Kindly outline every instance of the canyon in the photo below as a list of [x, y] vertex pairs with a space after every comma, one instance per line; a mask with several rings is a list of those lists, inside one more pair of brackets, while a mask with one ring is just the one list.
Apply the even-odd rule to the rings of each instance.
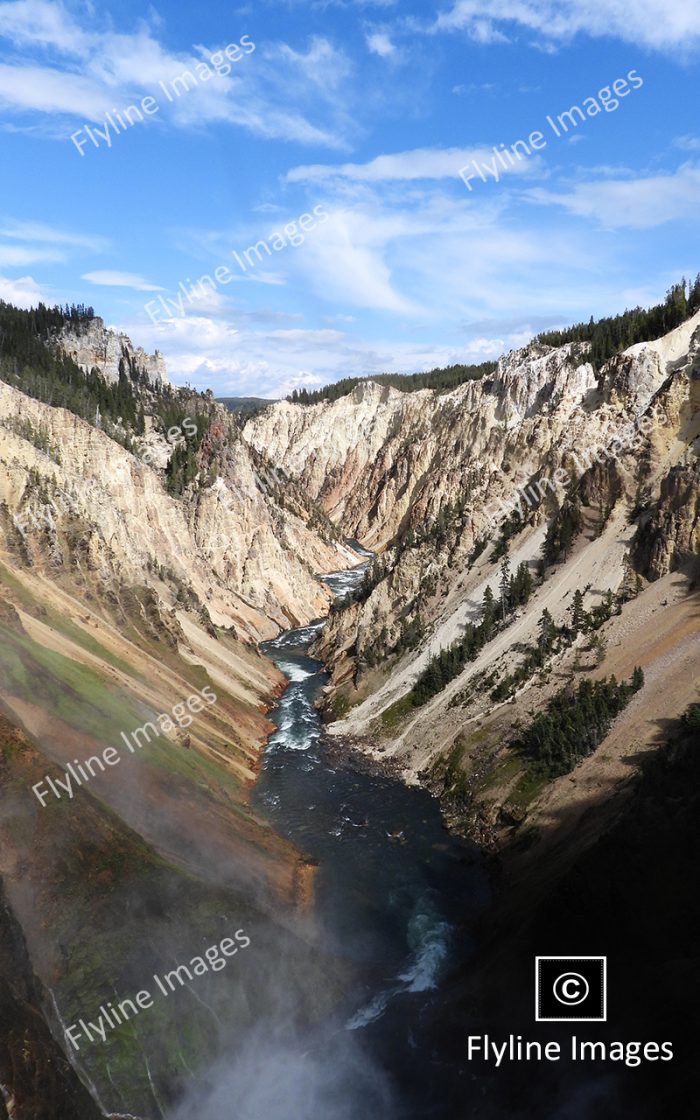
[[[98, 407], [85, 416], [53, 403], [53, 388], [30, 388], [18, 367], [6, 367], [0, 383], [0, 951], [0, 1025], [10, 1042], [0, 1061], [0, 1115], [26, 1120], [65, 1116], [163, 1115], [218, 1052], [212, 1034], [255, 1030], [254, 993], [274, 1007], [273, 979], [282, 991], [309, 989], [297, 1016], [312, 1026], [340, 999], [348, 976], [319, 943], [312, 916], [317, 864], [297, 843], [277, 833], [252, 794], [285, 675], [259, 645], [328, 616], [310, 650], [328, 669], [321, 704], [328, 742], [348, 758], [437, 795], [448, 827], [496, 859], [506, 922], [525, 896], [545, 907], [560, 882], [620, 822], [674, 725], [698, 700], [697, 558], [700, 547], [700, 311], [659, 338], [635, 344], [596, 366], [585, 342], [533, 343], [500, 359], [494, 372], [451, 389], [406, 392], [367, 378], [339, 399], [304, 405], [282, 400], [241, 418], [205, 393], [171, 387], [162, 355], [148, 355], [94, 316], [68, 321], [41, 344], [70, 364], [71, 385], [96, 376], [133, 404], [134, 423]], [[155, 1013], [89, 1056], [68, 1056], [62, 1030], [109, 995], [137, 990], [139, 977], [195, 955], [205, 927], [212, 941], [234, 923], [254, 930], [247, 973], [202, 986], [202, 1004], [189, 1022], [187, 1054], [173, 1022]], [[627, 680], [640, 668], [644, 681], [596, 745], [563, 774], [537, 774], [514, 744], [562, 692], [570, 698], [583, 681]], [[189, 725], [162, 732], [144, 755], [94, 779], [72, 802], [37, 804], [31, 786], [198, 693], [206, 685], [218, 699]], [[438, 658], [481, 622], [490, 588], [498, 616], [486, 641], [419, 704], [415, 690]], [[364, 578], [337, 601], [320, 575], [350, 572], [371, 555]], [[528, 595], [509, 603], [502, 583], [528, 572]], [[518, 495], [553, 477], [560, 485], [536, 489], [542, 499], [524, 507]], [[90, 951], [74, 950], [82, 928], [90, 928]], [[36, 1092], [50, 1082], [59, 1113]], [[578, 594], [587, 625], [571, 625]], [[196, 420], [196, 447], [189, 446], [185, 418]], [[295, 961], [286, 977], [269, 960]], [[556, 635], [543, 643], [543, 615]]]
[[[461, 818], [499, 845], [508, 842], [515, 814], [542, 836], [565, 804], [573, 831], [594, 790], [602, 800], [629, 780], [628, 751], [654, 748], [657, 718], [678, 716], [697, 699], [696, 565], [699, 542], [698, 401], [700, 314], [696, 313], [661, 339], [634, 345], [595, 370], [580, 343], [551, 348], [538, 341], [501, 359], [495, 374], [440, 395], [426, 389], [410, 394], [365, 382], [341, 400], [302, 407], [280, 401], [247, 423], [243, 437], [301, 482], [337, 525], [378, 552], [365, 594], [333, 613], [316, 649], [333, 670], [326, 700], [329, 734], [349, 738], [373, 759], [389, 760], [406, 782], [426, 782], [449, 802], [460, 791]], [[522, 768], [507, 746], [527, 718], [544, 709], [557, 688], [577, 677], [582, 662], [593, 679], [611, 673], [628, 677], [638, 662], [653, 683], [620, 716], [603, 745], [570, 774], [521, 799]], [[542, 569], [542, 547], [554, 514], [566, 501], [576, 501], [582, 529], [503, 630], [428, 702], [416, 708], [404, 701], [430, 660], [459, 640], [467, 625], [479, 619], [487, 586], [498, 596], [501, 562], [506, 553], [511, 571], [525, 563], [534, 574]], [[583, 634], [495, 704], [488, 693], [519, 666], [521, 652], [536, 642], [542, 611], [564, 626], [577, 588], [589, 610], [610, 594], [623, 600], [603, 629], [608, 654], [598, 667]], [[564, 481], [557, 491], [535, 483], [554, 478]], [[521, 497], [528, 486], [542, 500], [528, 504]], [[493, 510], [516, 511], [494, 525]]]

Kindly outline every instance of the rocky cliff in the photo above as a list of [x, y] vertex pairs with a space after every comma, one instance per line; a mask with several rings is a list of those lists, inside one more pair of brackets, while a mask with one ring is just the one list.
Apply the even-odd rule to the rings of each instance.
[[[664, 704], [647, 707], [639, 718], [620, 717], [615, 761], [601, 775], [601, 753], [575, 771], [585, 774], [580, 794], [574, 794], [570, 778], [526, 790], [520, 762], [503, 748], [554, 695], [558, 680], [576, 681], [578, 673], [630, 675], [638, 658], [677, 715], [694, 697], [691, 589], [697, 574], [698, 349], [700, 345], [700, 313], [661, 339], [633, 346], [594, 371], [584, 342], [554, 348], [538, 342], [502, 357], [494, 374], [443, 394], [428, 390], [408, 394], [366, 383], [343, 399], [307, 407], [280, 402], [248, 422], [243, 437], [304, 483], [339, 527], [379, 553], [357, 600], [334, 612], [317, 648], [333, 671], [326, 704], [332, 733], [359, 737], [359, 748], [393, 761], [408, 781], [426, 780], [462, 812], [474, 831], [487, 837], [522, 820], [551, 820], [559, 805], [589, 796], [591, 780], [603, 791], [624, 778], [624, 740], [650, 744]], [[482, 616], [486, 588], [499, 599], [505, 557], [507, 577], [524, 564], [533, 582], [533, 595], [508, 618], [507, 625], [425, 702], [413, 703], [413, 687], [440, 652], [454, 649]], [[535, 671], [544, 610], [564, 634], [577, 590], [596, 623], [609, 613], [599, 636], [568, 640]], [[668, 583], [674, 569], [685, 577]], [[585, 652], [594, 640], [599, 653]]]
[[[494, 372], [443, 394], [362, 383], [348, 397], [308, 407], [279, 402], [240, 426], [206, 395], [173, 389], [139, 351], [92, 319], [62, 331], [60, 345], [77, 365], [45, 363], [23, 386], [21, 361], [4, 358], [0, 382], [0, 701], [4, 715], [0, 756], [0, 963], [19, 967], [20, 984], [0, 986], [0, 1012], [21, 1022], [0, 1072], [0, 1113], [36, 1120], [44, 1115], [31, 1098], [33, 1073], [55, 1060], [55, 1098], [76, 1110], [87, 1090], [102, 1114], [160, 1116], [195, 1066], [211, 1062], [222, 1033], [245, 1031], [263, 1003], [274, 1009], [289, 978], [270, 969], [270, 961], [292, 962], [317, 1014], [338, 981], [296, 912], [309, 896], [314, 870], [290, 844], [273, 834], [251, 806], [250, 792], [269, 725], [265, 712], [284, 681], [257, 649], [260, 640], [325, 613], [330, 597], [317, 575], [358, 562], [342, 538], [353, 537], [378, 553], [353, 600], [335, 607], [318, 646], [332, 673], [324, 704], [331, 732], [438, 793], [454, 826], [500, 848], [514, 877], [525, 860], [552, 875], [598, 836], [608, 806], [624, 796], [641, 757], [656, 749], [658, 728], [697, 699], [698, 365], [700, 314], [662, 338], [632, 347], [595, 370], [586, 343], [534, 344], [503, 357]], [[201, 1016], [190, 1019], [186, 1063], [175, 1016], [158, 1014], [78, 1059], [66, 1049], [63, 1025], [114, 995], [132, 995], [150, 973], [188, 958], [223, 922], [252, 925], [256, 944], [249, 970], [202, 989]], [[637, 690], [594, 748], [564, 771], [536, 772], [514, 744], [557, 697], [568, 703], [582, 682], [633, 679]], [[147, 748], [64, 799], [42, 804], [31, 792], [149, 724], [155, 737]], [[217, 698], [185, 723], [166, 718], [207, 687]], [[139, 943], [126, 936], [138, 919]]]
[[598, 376], [586, 358], [585, 346], [570, 344], [556, 349], [536, 343], [501, 358], [495, 375], [442, 394], [427, 390], [409, 394], [370, 382], [361, 383], [348, 397], [307, 407], [279, 402], [248, 422], [243, 438], [299, 479], [341, 528], [374, 548], [384, 548], [401, 531], [434, 522], [439, 511], [460, 502], [468, 507], [463, 544], [466, 548], [481, 533], [493, 533], [493, 520], [517, 498], [519, 489], [546, 471], [553, 476], [559, 466], [579, 475], [595, 461], [595, 451], [628, 449], [640, 432], [632, 430], [648, 409], [672, 369], [694, 359], [700, 315], [695, 316], [661, 341], [638, 345], [611, 360]]
[[66, 325], [55, 339], [56, 346], [73, 359], [86, 374], [96, 368], [108, 383], [116, 383], [122, 370], [135, 380], [139, 380], [154, 389], [160, 389], [168, 383], [165, 359], [158, 350], [151, 356], [140, 347], [135, 347], [128, 335], [105, 327], [104, 320], [96, 316], [78, 325]]
[[[180, 498], [167, 494], [161, 470], [121, 447], [103, 432], [63, 409], [51, 408], [0, 382], [0, 492], [7, 545], [33, 563], [85, 568], [106, 584], [114, 581], [137, 582], [153, 587], [167, 606], [186, 596], [208, 612], [215, 625], [231, 627], [247, 641], [270, 637], [284, 627], [308, 621], [324, 612], [329, 595], [314, 573], [343, 567], [356, 560], [345, 548], [323, 541], [308, 524], [309, 514], [298, 506], [288, 511], [262, 486], [248, 449], [237, 440], [223, 450], [221, 472], [215, 480]], [[160, 439], [166, 460], [171, 449]]]
[[[330, 596], [317, 574], [353, 565], [358, 559], [300, 487], [266, 470], [266, 460], [240, 440], [236, 421], [207, 396], [164, 385], [164, 367], [94, 320], [43, 344], [28, 314], [14, 312], [15, 346], [31, 347], [34, 367], [4, 353], [0, 369], [0, 1057], [0, 1115], [26, 1120], [98, 1115], [160, 1117], [198, 1067], [209, 1066], [228, 1034], [245, 1031], [292, 984], [313, 990], [316, 1007], [333, 988], [303, 913], [313, 893], [313, 868], [301, 853], [273, 833], [251, 805], [251, 790], [271, 725], [265, 715], [285, 679], [257, 650], [258, 641], [325, 613]], [[93, 1020], [109, 999], [131, 997], [157, 972], [187, 960], [240, 927], [252, 934], [245, 967], [200, 980], [183, 1048], [177, 1000], [94, 1047], [75, 1054], [63, 1031], [80, 1017]], [[278, 959], [296, 963], [282, 977], [269, 968]], [[79, 365], [52, 360], [59, 344]], [[98, 765], [110, 750], [120, 765]], [[77, 366], [100, 372], [85, 379]]]

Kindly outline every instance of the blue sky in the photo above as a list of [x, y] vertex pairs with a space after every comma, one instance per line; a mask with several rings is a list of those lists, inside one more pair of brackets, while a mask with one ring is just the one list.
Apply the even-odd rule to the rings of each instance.
[[[0, 0], [0, 141], [3, 159], [0, 210], [0, 297], [28, 306], [37, 300], [90, 302], [109, 324], [130, 333], [135, 343], [164, 352], [172, 380], [224, 394], [283, 395], [296, 386], [322, 384], [339, 377], [481, 360], [520, 345], [539, 329], [658, 300], [675, 278], [699, 272], [700, 128], [697, 122], [700, 5], [681, 0], [262, 0], [238, 7], [227, 3], [148, 5], [123, 0], [112, 14], [105, 5]], [[496, 147], [527, 139], [539, 130], [547, 143], [498, 174], [483, 171]], [[616, 109], [603, 110], [604, 91], [619, 79], [627, 82]], [[548, 123], [574, 106], [582, 110], [558, 137]], [[458, 173], [474, 159], [485, 174], [465, 184]], [[191, 282], [211, 275], [195, 293]]]

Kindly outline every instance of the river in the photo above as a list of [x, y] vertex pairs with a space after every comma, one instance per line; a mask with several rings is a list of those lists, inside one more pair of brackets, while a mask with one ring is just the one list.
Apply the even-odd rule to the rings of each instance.
[[[446, 832], [437, 801], [425, 791], [364, 770], [361, 763], [330, 749], [313, 701], [328, 678], [321, 663], [309, 656], [308, 649], [325, 622], [286, 632], [262, 647], [290, 680], [271, 716], [276, 728], [269, 739], [254, 799], [275, 829], [316, 861], [314, 921], [324, 950], [347, 963], [352, 980], [347, 1002], [329, 1031], [371, 1058], [377, 1074], [388, 1086], [382, 1115], [409, 1120], [452, 1120], [438, 1054], [431, 1050], [423, 1026], [438, 1017], [445, 979], [453, 968], [465, 966], [474, 950], [469, 928], [488, 899], [487, 879], [477, 849]], [[345, 1102], [345, 1115], [362, 1120], [369, 1117], [366, 1080], [359, 1076], [345, 1091], [357, 1094], [357, 1102]], [[365, 567], [322, 577], [339, 596], [358, 585]], [[329, 1120], [311, 1113], [302, 1120]]]

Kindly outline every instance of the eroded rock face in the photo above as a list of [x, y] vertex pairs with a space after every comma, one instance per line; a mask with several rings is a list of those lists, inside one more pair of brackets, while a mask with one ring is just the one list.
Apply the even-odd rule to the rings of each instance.
[[8, 531], [15, 530], [15, 547], [23, 549], [32, 564], [84, 565], [104, 581], [153, 586], [170, 606], [179, 594], [205, 605], [213, 622], [250, 641], [273, 636], [281, 629], [307, 622], [325, 612], [330, 595], [315, 573], [344, 567], [357, 561], [346, 549], [324, 542], [310, 526], [301, 506], [296, 513], [283, 507], [259, 483], [247, 446], [239, 442], [230, 447], [219, 478], [187, 498], [174, 498], [165, 492], [162, 473], [120, 446], [102, 432], [71, 413], [49, 407], [0, 382], [0, 502], [5, 503]]
[[607, 362], [601, 376], [601, 390], [607, 399], [615, 399], [641, 405], [660, 389], [665, 379], [678, 370], [687, 368], [689, 362], [696, 357], [700, 343], [698, 332], [700, 318], [697, 314], [658, 340], [637, 344]]
[[659, 500], [651, 513], [642, 520], [634, 545], [633, 553], [636, 567], [650, 580], [656, 580], [697, 558], [700, 553], [700, 466], [697, 460], [693, 463], [674, 466], [661, 481]]
[[[124, 995], [164, 965], [163, 946], [184, 962], [200, 944], [213, 914], [260, 923], [263, 961], [300, 959], [305, 947], [283, 925], [312, 898], [313, 868], [250, 807], [250, 791], [271, 726], [265, 715], [285, 678], [255, 647], [257, 641], [324, 614], [331, 595], [316, 574], [349, 566], [358, 558], [329, 534], [327, 523], [293, 483], [270, 478], [222, 409], [196, 394], [168, 393], [168, 402], [208, 414], [209, 427], [194, 449], [187, 483], [164, 472], [177, 441], [146, 416], [145, 435], [130, 441], [121, 425], [97, 426], [0, 381], [0, 706], [28, 736], [0, 725], [0, 1115], [25, 1120], [163, 1115], [183, 1084], [180, 1017], [147, 1019], [139, 1044], [150, 1060], [145, 1064], [117, 1039], [107, 1061], [98, 1047], [76, 1059], [62, 1030], [118, 991]], [[222, 1023], [222, 1038], [251, 1029], [262, 985], [251, 975], [256, 999], [242, 994], [239, 977], [232, 971], [188, 1013], [190, 1069], [208, 1068], [213, 1059], [211, 1017]], [[123, 764], [70, 793], [76, 805], [41, 805], [31, 792], [50, 774], [65, 774], [70, 759], [96, 757], [141, 722], [154, 729], [171, 712], [154, 750], [121, 755]], [[140, 403], [153, 414], [159, 411], [158, 369], [128, 343], [93, 324], [75, 354], [87, 369], [96, 365], [112, 381], [124, 360]], [[191, 1039], [202, 1037], [201, 1067]], [[299, 969], [309, 977], [312, 952]], [[190, 1026], [201, 1012], [201, 1034]], [[203, 708], [204, 680], [211, 689]]]
[[137, 377], [145, 384], [157, 390], [168, 383], [165, 359], [159, 351], [150, 356], [140, 347], [134, 347], [129, 337], [125, 334], [105, 327], [104, 322], [99, 316], [81, 323], [79, 331], [66, 326], [58, 337], [57, 344], [84, 372], [89, 372], [95, 367], [110, 384], [119, 381], [120, 362], [126, 373], [135, 381]]
[[[639, 419], [649, 412], [666, 379], [681, 374], [696, 356], [700, 337], [700, 313], [659, 341], [636, 346], [611, 360], [598, 378], [585, 357], [585, 347], [568, 345], [556, 349], [536, 343], [502, 357], [492, 377], [465, 384], [444, 395], [428, 390], [408, 394], [372, 383], [360, 384], [348, 397], [307, 407], [280, 401], [246, 423], [243, 438], [304, 484], [338, 526], [373, 548], [381, 548], [409, 524], [416, 528], [434, 519], [440, 509], [461, 499], [468, 504], [472, 519], [471, 538], [486, 530], [500, 499], [506, 503], [537, 474], [552, 474], [561, 466], [578, 477], [599, 458], [616, 457], [640, 446], [647, 432], [634, 431]], [[649, 427], [664, 423], [660, 416]]]
[[619, 428], [644, 412], [663, 377], [658, 376], [633, 400], [602, 400], [594, 370], [571, 345], [554, 349], [535, 343], [502, 358], [494, 375], [479, 382], [469, 382], [444, 395], [427, 390], [408, 395], [372, 383], [337, 401], [306, 407], [280, 402], [247, 423], [243, 437], [303, 482], [337, 525], [373, 548], [385, 546], [407, 524], [418, 527], [435, 519], [440, 509], [463, 499], [472, 511], [471, 540], [488, 527], [489, 514], [540, 471], [554, 472], [568, 454], [571, 459], [593, 446], [605, 447]]
[[[381, 563], [363, 600], [333, 614], [317, 648], [331, 665], [333, 687], [356, 685], [364, 670], [399, 652], [387, 676], [377, 680], [377, 704], [368, 699], [337, 725], [343, 732], [367, 732], [377, 714], [406, 692], [431, 655], [457, 639], [466, 620], [473, 619], [487, 580], [466, 576], [480, 543], [490, 539], [481, 565], [494, 590], [498, 587], [497, 563], [484, 564], [509, 512], [515, 511], [514, 548], [529, 535], [533, 541], [518, 558], [536, 564], [548, 520], [563, 498], [574, 491], [602, 532], [614, 509], [649, 510], [643, 569], [651, 579], [693, 556], [698, 546], [694, 459], [698, 436], [700, 318], [698, 314], [660, 340], [635, 346], [610, 360], [598, 375], [586, 359], [586, 346], [548, 347], [536, 342], [501, 359], [493, 375], [443, 394], [427, 390], [411, 394], [368, 384], [346, 398], [309, 407], [279, 403], [247, 422], [243, 438], [304, 483], [343, 532], [380, 551]], [[622, 515], [608, 559], [597, 561], [614, 587], [619, 585], [634, 529]], [[435, 727], [440, 704], [436, 700], [429, 730], [416, 715], [414, 731], [400, 735], [401, 751], [407, 752]]]

